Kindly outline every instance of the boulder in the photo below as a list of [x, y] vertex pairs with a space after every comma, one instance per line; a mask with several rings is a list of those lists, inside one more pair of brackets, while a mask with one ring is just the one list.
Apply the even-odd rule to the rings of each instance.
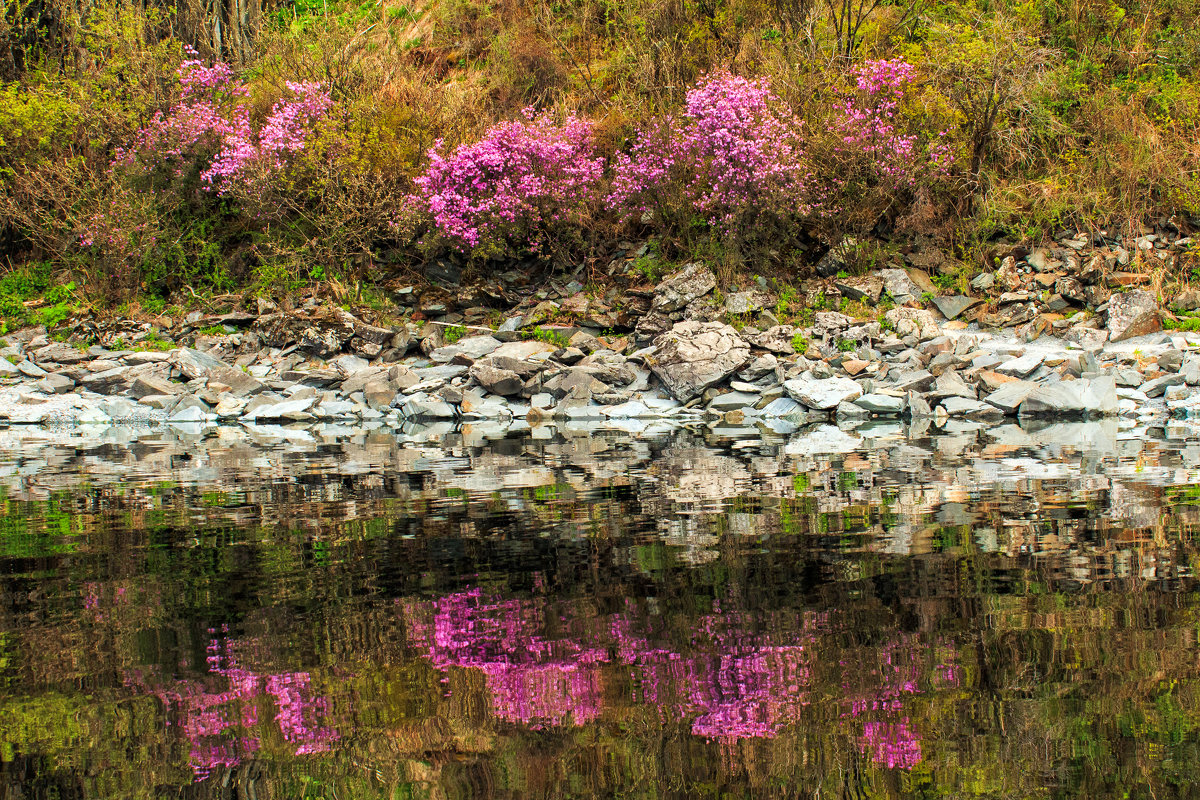
[[1108, 415], [1116, 412], [1118, 401], [1115, 380], [1110, 376], [1102, 376], [1093, 380], [1064, 381], [1039, 385], [1019, 406], [1020, 415]]
[[509, 396], [519, 394], [524, 385], [524, 381], [518, 372], [489, 363], [478, 363], [471, 368], [470, 375], [481, 387], [494, 394]]
[[1134, 290], [1123, 293], [1115, 294], [1108, 300], [1107, 325], [1111, 341], [1116, 342], [1161, 330], [1162, 326], [1159, 308], [1154, 295], [1145, 290]]
[[889, 310], [885, 315], [885, 320], [891, 324], [898, 336], [903, 337], [913, 335], [922, 340], [935, 338], [941, 334], [937, 321], [929, 311], [921, 309], [905, 308], [899, 307]]
[[852, 405], [870, 413], [892, 416], [897, 416], [903, 413], [907, 404], [905, 398], [891, 395], [877, 394], [865, 394], [852, 401]]
[[806, 407], [821, 410], [835, 409], [839, 403], [852, 401], [862, 396], [862, 389], [855, 381], [842, 377], [818, 379], [807, 377], [802, 377], [785, 381], [783, 385], [789, 396]]
[[190, 348], [180, 348], [172, 353], [171, 361], [188, 380], [193, 380], [199, 378], [207, 378], [210, 372], [215, 369], [230, 367], [226, 363], [208, 353]]
[[898, 268], [891, 268], [877, 271], [874, 276], [882, 281], [884, 288], [895, 302], [900, 305], [919, 301], [924, 293], [923, 289], [917, 284], [906, 270]]
[[1044, 356], [1036, 353], [1027, 353], [1021, 356], [1006, 361], [995, 368], [996, 372], [1020, 378], [1028, 377], [1044, 362]]
[[386, 412], [390, 407], [397, 394], [397, 390], [390, 380], [376, 378], [366, 383], [363, 388], [363, 397], [368, 407], [377, 411]]
[[1186, 376], [1182, 374], [1169, 374], [1148, 381], [1141, 385], [1140, 390], [1148, 397], [1152, 398], [1162, 396], [1168, 387], [1185, 384], [1186, 380]]
[[1013, 414], [1030, 395], [1038, 388], [1038, 384], [1031, 382], [1019, 380], [1015, 380], [1004, 384], [988, 395], [984, 399], [989, 403], [1006, 413]]
[[1063, 336], [1064, 341], [1075, 344], [1085, 351], [1094, 352], [1101, 350], [1109, 338], [1109, 331], [1092, 328], [1081, 325], [1076, 325], [1068, 330]]
[[760, 333], [746, 336], [746, 340], [755, 346], [773, 353], [788, 355], [795, 353], [794, 341], [797, 329], [790, 325], [776, 325]]
[[123, 392], [130, 386], [130, 377], [128, 373], [128, 368], [122, 366], [96, 373], [92, 373], [84, 376], [80, 379], [80, 384], [85, 388], [100, 394], [110, 395]]
[[837, 280], [834, 285], [841, 292], [842, 296], [852, 300], [861, 301], [873, 305], [879, 302], [884, 288], [883, 282], [879, 277], [871, 276], [853, 277]]
[[932, 302], [942, 315], [948, 320], [953, 320], [970, 308], [982, 302], [981, 300], [960, 295], [935, 297]]
[[739, 315], [757, 312], [773, 304], [775, 299], [768, 293], [759, 291], [747, 291], [728, 294], [725, 299], [725, 308], [728, 313]]
[[716, 322], [703, 323], [687, 321], [675, 325], [670, 331], [659, 336], [654, 341], [655, 352], [647, 359], [648, 365], [672, 395], [684, 403], [699, 394], [705, 389], [723, 380], [746, 364], [750, 356], [749, 346], [732, 327]]
[[681, 310], [690, 303], [712, 291], [717, 285], [715, 274], [709, 269], [696, 261], [687, 265], [682, 269], [663, 280], [656, 289], [652, 305], [653, 310], [662, 313], [670, 313]]
[[430, 352], [430, 359], [439, 363], [448, 363], [457, 358], [463, 358], [474, 361], [497, 350], [502, 343], [490, 335], [466, 337], [452, 344], [446, 344]]
[[69, 344], [62, 342], [53, 342], [33, 352], [33, 360], [39, 363], [75, 364], [92, 359], [86, 350], [81, 350]]
[[74, 381], [65, 375], [50, 373], [35, 384], [39, 390], [48, 394], [65, 394], [75, 387]]
[[973, 399], [956, 396], [952, 396], [944, 399], [940, 405], [949, 417], [963, 417], [974, 418], [1003, 416], [1004, 412], [992, 404]]

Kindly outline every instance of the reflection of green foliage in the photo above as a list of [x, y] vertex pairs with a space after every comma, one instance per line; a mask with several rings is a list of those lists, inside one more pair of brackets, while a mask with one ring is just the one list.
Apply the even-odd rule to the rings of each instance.
[[223, 507], [228, 505], [230, 501], [230, 496], [228, 492], [220, 491], [202, 493], [200, 498], [201, 504], [207, 507]]
[[14, 557], [33, 558], [74, 552], [80, 543], [74, 538], [79, 531], [75, 523], [76, 515], [73, 508], [73, 497], [67, 492], [56, 492], [44, 501], [15, 501], [7, 499], [4, 487], [0, 487], [0, 557]]

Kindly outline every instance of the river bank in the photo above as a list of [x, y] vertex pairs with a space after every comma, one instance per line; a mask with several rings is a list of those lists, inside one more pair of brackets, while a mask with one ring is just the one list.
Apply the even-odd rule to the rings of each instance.
[[[877, 419], [998, 422], [1006, 418], [1092, 419], [1115, 416], [1146, 425], [1191, 415], [1200, 405], [1200, 334], [1162, 331], [1164, 319], [1174, 319], [1152, 292], [1135, 288], [1146, 276], [1120, 273], [1120, 253], [1075, 257], [1085, 243], [1072, 240], [1058, 250], [1015, 251], [996, 258], [996, 269], [970, 278], [976, 295], [936, 295], [928, 273], [900, 264], [850, 278], [834, 261], [818, 268], [830, 276], [774, 291], [762, 278], [720, 288], [714, 271], [698, 263], [687, 264], [655, 285], [634, 281], [588, 292], [578, 281], [519, 287], [453, 286], [458, 277], [437, 273], [427, 286], [398, 287], [394, 296], [409, 299], [404, 317], [379, 325], [314, 300], [284, 311], [268, 300], [210, 315], [194, 310], [184, 318], [80, 320], [54, 333], [33, 327], [7, 334], [0, 349], [0, 424], [367, 424], [377, 426], [488, 421], [519, 429], [558, 420], [629, 424], [761, 423], [777, 430], [836, 420], [842, 427]], [[630, 264], [639, 254], [624, 250], [613, 262]], [[1176, 309], [1194, 300], [1186, 292], [1175, 299]], [[1164, 259], [1181, 247], [1163, 248]]]

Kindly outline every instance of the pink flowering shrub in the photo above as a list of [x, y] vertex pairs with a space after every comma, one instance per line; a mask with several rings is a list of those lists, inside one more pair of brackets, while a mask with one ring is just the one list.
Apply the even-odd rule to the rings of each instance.
[[919, 188], [934, 186], [949, 176], [953, 158], [945, 130], [934, 135], [914, 124], [903, 112], [903, 106], [916, 81], [915, 68], [902, 58], [888, 60], [867, 61], [851, 70], [853, 86], [835, 106], [822, 139], [813, 143], [826, 178], [825, 190], [830, 200], [826, 214], [835, 224], [848, 229], [869, 227], [889, 211], [907, 205]]
[[536, 116], [527, 108], [525, 120], [500, 123], [490, 128], [478, 142], [460, 145], [444, 156], [440, 139], [429, 152], [430, 164], [416, 180], [417, 198], [431, 216], [436, 230], [460, 249], [529, 249], [537, 253], [555, 230], [571, 224], [581, 224], [593, 203], [605, 163], [595, 152], [591, 123], [571, 115], [560, 125], [546, 115]]
[[190, 168], [198, 168], [203, 189], [229, 194], [253, 172], [276, 172], [284, 167], [286, 156], [301, 151], [315, 123], [325, 117], [332, 107], [332, 100], [320, 84], [309, 82], [286, 82], [290, 97], [277, 101], [256, 132], [251, 122], [247, 87], [235, 80], [231, 68], [222, 62], [208, 66], [195, 59], [184, 61], [177, 71], [182, 91], [181, 99], [169, 113], [158, 112], [136, 137], [132, 147], [118, 151], [114, 164], [143, 169], [165, 168], [174, 177], [182, 177]]
[[803, 124], [772, 91], [766, 78], [751, 80], [723, 72], [707, 77], [687, 93], [684, 108], [680, 114], [655, 121], [638, 135], [630, 153], [617, 155], [612, 188], [606, 199], [611, 210], [626, 218], [653, 220], [662, 225], [704, 225], [745, 236], [745, 228], [763, 220], [787, 221], [813, 212], [812, 183], [801, 138]]

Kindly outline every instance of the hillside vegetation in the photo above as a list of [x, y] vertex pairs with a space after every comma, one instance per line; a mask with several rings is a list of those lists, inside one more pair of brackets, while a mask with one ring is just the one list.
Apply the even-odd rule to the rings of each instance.
[[36, 284], [104, 302], [136, 300], [149, 309], [197, 296], [251, 290], [277, 295], [314, 282], [337, 290], [421, 271], [446, 258], [483, 273], [537, 260], [568, 268], [596, 261], [621, 240], [650, 240], [661, 255], [800, 276], [845, 236], [885, 243], [933, 242], [963, 261], [977, 260], [995, 239], [1031, 243], [1068, 231], [1133, 233], [1163, 226], [1183, 235], [1200, 225], [1200, 8], [1191, 0], [565, 0], [457, 0], [263, 3], [160, 0], [138, 5], [101, 0], [85, 7], [65, 0], [8, 0], [0, 38], [0, 237], [8, 288]]

